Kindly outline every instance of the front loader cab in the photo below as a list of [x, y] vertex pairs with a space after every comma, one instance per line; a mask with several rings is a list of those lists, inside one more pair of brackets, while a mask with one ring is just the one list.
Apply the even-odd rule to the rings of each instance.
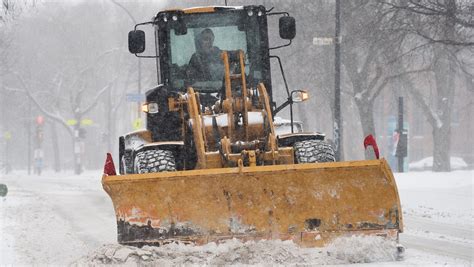
[[[275, 106], [273, 102], [270, 66], [270, 58], [277, 58], [281, 68], [281, 62], [277, 56], [270, 56], [270, 50], [290, 45], [296, 33], [295, 20], [285, 12], [272, 12], [261, 6], [249, 6], [227, 7], [202, 7], [162, 11], [157, 14], [152, 21], [135, 25], [135, 30], [129, 33], [129, 51], [139, 57], [157, 57], [158, 83], [165, 85], [170, 91], [185, 92], [188, 87], [192, 87], [199, 93], [204, 103], [213, 101], [215, 96], [223, 89], [223, 72], [222, 61], [220, 57], [221, 51], [231, 51], [242, 50], [245, 55], [245, 62], [248, 87], [256, 88], [259, 83], [263, 83], [267, 89], [274, 110]], [[280, 38], [290, 40], [288, 44], [269, 48], [267, 22], [267, 17], [272, 15], [284, 15], [279, 19]], [[156, 56], [141, 55], [145, 50], [145, 39], [144, 32], [138, 29], [138, 25], [152, 24], [155, 28], [155, 34]], [[205, 52], [200, 43], [202, 35], [206, 32], [212, 35], [211, 51]], [[289, 95], [288, 87], [285, 80], [286, 91]]]

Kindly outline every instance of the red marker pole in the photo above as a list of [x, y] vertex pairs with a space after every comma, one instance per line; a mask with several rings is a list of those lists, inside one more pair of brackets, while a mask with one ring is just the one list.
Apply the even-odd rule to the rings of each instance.
[[112, 157], [113, 156], [109, 153], [107, 153], [106, 161], [104, 167], [104, 174], [111, 176], [115, 176], [116, 174], [116, 172], [114, 164]]

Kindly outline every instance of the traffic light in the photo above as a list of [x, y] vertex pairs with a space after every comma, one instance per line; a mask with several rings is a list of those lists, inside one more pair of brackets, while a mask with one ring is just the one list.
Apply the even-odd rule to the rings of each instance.
[[36, 121], [38, 126], [39, 125], [43, 125], [44, 122], [44, 118], [41, 116], [37, 116]]
[[40, 146], [43, 141], [43, 137], [44, 137], [43, 133], [44, 117], [40, 116], [37, 116], [36, 119], [36, 137], [38, 145], [39, 148]]

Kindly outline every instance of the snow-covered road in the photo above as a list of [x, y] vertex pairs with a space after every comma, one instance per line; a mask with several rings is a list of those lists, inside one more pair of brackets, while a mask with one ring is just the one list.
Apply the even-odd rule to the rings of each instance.
[[[89, 171], [78, 177], [67, 173], [47, 173], [42, 176], [29, 176], [20, 172], [0, 177], [0, 183], [8, 184], [9, 192], [6, 198], [0, 198], [0, 265], [9, 264], [21, 265], [28, 264], [69, 264], [90, 255], [96, 258], [98, 254], [119, 251], [126, 254], [116, 243], [116, 227], [112, 203], [100, 185], [101, 171]], [[370, 266], [385, 265], [472, 265], [474, 252], [473, 211], [473, 171], [458, 171], [450, 173], [438, 173], [424, 172], [401, 174], [396, 174], [404, 213], [405, 231], [401, 236], [401, 241], [407, 248], [405, 259], [397, 262], [369, 263]], [[168, 260], [160, 263], [208, 263], [201, 255], [212, 255], [214, 263], [259, 263], [259, 257], [249, 261], [234, 256], [253, 257], [251, 251], [260, 250], [278, 259], [277, 263], [287, 262], [309, 264], [326, 264], [349, 263], [343, 260], [333, 261], [313, 251], [306, 249], [296, 249], [288, 242], [247, 244], [233, 242], [221, 248], [174, 248], [167, 251], [144, 251], [132, 252], [141, 255], [161, 255]], [[176, 262], [177, 255], [171, 255], [175, 249], [181, 258], [191, 258]], [[267, 259], [261, 257], [260, 264], [269, 264]], [[229, 260], [229, 252], [233, 258]], [[378, 258], [386, 260], [383, 256]]]
[[401, 243], [409, 247], [438, 254], [464, 259], [469, 261], [473, 260], [474, 251], [473, 246], [474, 242], [473, 237], [474, 233], [472, 227], [448, 224], [444, 223], [436, 222], [426, 219], [409, 216], [405, 216], [405, 224], [413, 230], [408, 230], [406, 234], [401, 235]]
[[96, 249], [104, 243], [112, 243], [116, 241], [115, 218], [112, 204], [103, 191], [100, 182], [100, 172], [93, 172], [78, 176], [63, 174], [46, 174], [40, 177], [14, 174], [2, 178], [1, 183], [8, 184], [9, 192], [6, 198], [1, 201], [1, 226], [2, 236], [7, 237], [7, 243], [2, 241], [0, 263], [41, 264], [67, 264]]
[[456, 171], [449, 173], [415, 172], [410, 173], [396, 174], [397, 183], [404, 212], [405, 233], [401, 235], [401, 242], [408, 247], [439, 255], [444, 255], [473, 262], [474, 248], [474, 218], [473, 207], [474, 201], [473, 190], [474, 171]]

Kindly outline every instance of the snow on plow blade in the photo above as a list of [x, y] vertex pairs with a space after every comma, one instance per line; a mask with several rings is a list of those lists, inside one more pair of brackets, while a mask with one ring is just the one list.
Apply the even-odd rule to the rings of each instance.
[[292, 240], [303, 246], [321, 246], [336, 237], [345, 235], [366, 234], [378, 235], [396, 238], [403, 228], [400, 202], [394, 178], [386, 160], [379, 160], [251, 167], [198, 170], [114, 176], [104, 175], [102, 180], [103, 186], [113, 201], [118, 225], [118, 243], [140, 246], [145, 245], [157, 245], [177, 241], [201, 244], [224, 239], [237, 238], [245, 240], [270, 239]]

